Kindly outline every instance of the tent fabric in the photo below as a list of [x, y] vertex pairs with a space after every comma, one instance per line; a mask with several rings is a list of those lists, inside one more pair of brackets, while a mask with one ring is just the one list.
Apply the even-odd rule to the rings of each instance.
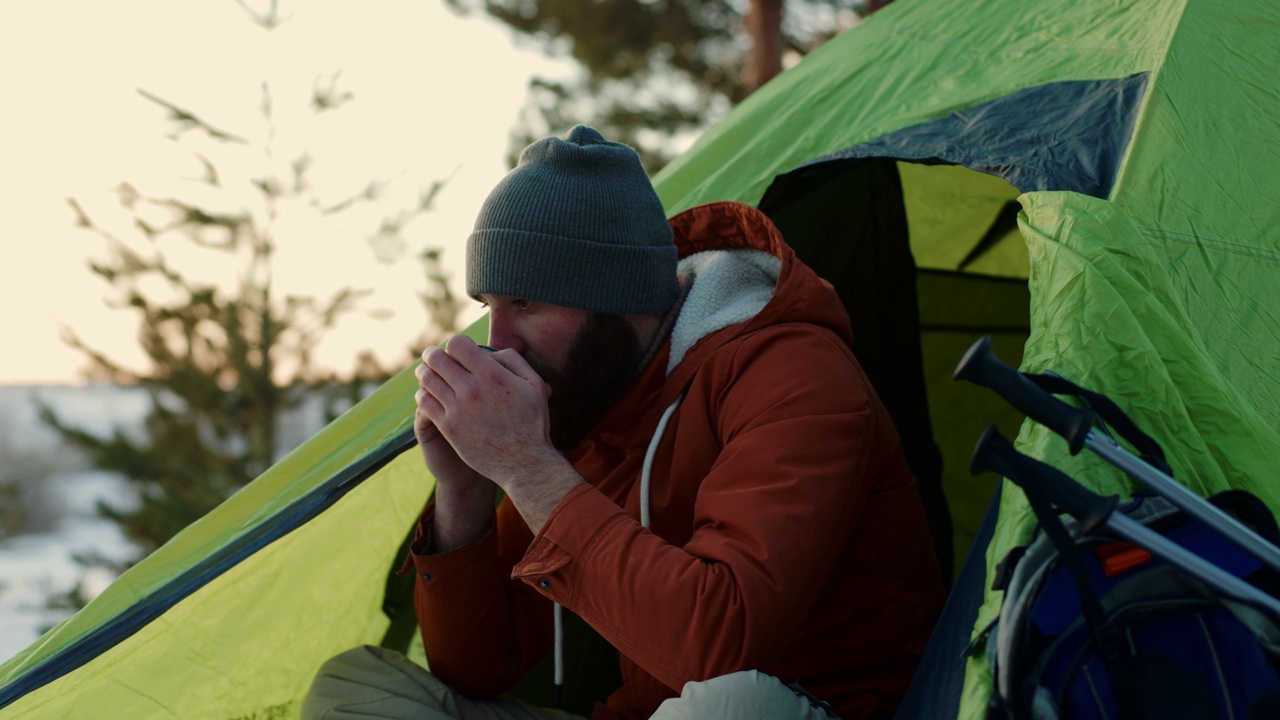
[[756, 204], [775, 177], [809, 162], [905, 128], [1032, 87], [1071, 80], [1117, 80], [1157, 69], [1182, 12], [1183, 0], [1110, 2], [1095, 0], [1070, 3], [1016, 2], [1009, 0], [898, 0], [807, 56], [803, 61], [754, 93], [664, 169], [655, 180], [669, 214], [717, 197]]
[[[188, 718], [275, 717], [293, 707], [317, 665], [312, 657], [327, 656], [380, 635], [387, 622], [365, 608], [378, 606], [383, 578], [405, 522], [412, 522], [413, 512], [390, 518], [353, 536], [349, 528], [384, 514], [383, 507], [409, 508], [425, 499], [424, 486], [409, 467], [399, 466], [372, 482], [364, 483], [349, 497], [292, 534], [288, 543], [274, 543], [212, 580], [164, 613], [75, 669], [23, 695], [4, 710], [8, 717], [96, 717], [106, 707], [114, 717], [181, 717]], [[329, 563], [348, 565], [341, 582], [317, 586], [315, 569]], [[298, 603], [284, 609], [278, 602]], [[352, 562], [351, 555], [367, 562]]]
[[41, 655], [38, 651], [52, 646], [40, 646], [28, 659], [31, 668], [0, 691], [0, 707], [6, 706], [13, 700], [74, 670], [105, 652], [169, 610], [194, 592], [223, 575], [244, 560], [308, 522], [374, 473], [381, 471], [385, 464], [414, 443], [411, 431], [405, 431], [391, 441], [283, 509], [271, 518], [255, 526], [173, 576], [147, 595], [85, 634], [54, 651]]
[[1148, 74], [1142, 73], [1123, 78], [1086, 81], [1064, 81], [1035, 86], [896, 131], [812, 161], [780, 177], [765, 195], [765, 200], [792, 176], [837, 160], [860, 158], [894, 158], [917, 163], [959, 165], [1000, 177], [1022, 192], [1042, 190], [1068, 190], [1097, 197], [1108, 197], [1130, 136], [1138, 104], [1143, 95]]
[[1000, 505], [1001, 486], [997, 485], [984, 513], [979, 529], [964, 561], [915, 675], [903, 701], [894, 716], [895, 720], [931, 720], [957, 717], [964, 688], [965, 673], [956, 671], [957, 660], [966, 657], [972, 640], [970, 630], [974, 626], [981, 608], [987, 583], [985, 551], [993, 535]]
[[[1198, 493], [1243, 486], [1280, 509], [1270, 464], [1280, 453], [1280, 387], [1273, 359], [1280, 356], [1280, 97], [1273, 68], [1280, 67], [1280, 6], [1269, 0], [1083, 0], [1067, 3], [1008, 0], [898, 0], [816, 51], [750, 96], [654, 179], [669, 215], [711, 200], [759, 202], [778, 177], [805, 165], [807, 178], [838, 166], [814, 161], [880, 141], [896, 167], [919, 297], [921, 366], [960, 553], [976, 533], [995, 480], [965, 477], [966, 457], [984, 423], [1019, 429], [1017, 447], [1104, 491], [1128, 490], [1118, 474], [1087, 453], [1071, 456], [1060, 439], [1017, 415], [989, 391], [949, 380], [950, 371], [976, 334], [991, 332], [997, 355], [1028, 370], [1052, 370], [1114, 399], [1163, 445], [1176, 474]], [[89, 606], [0, 667], [6, 719], [94, 716], [236, 719], [291, 717], [316, 667], [338, 651], [387, 637], [387, 571], [433, 483], [416, 456], [397, 444], [411, 424], [413, 376], [407, 369], [233, 497], [123, 575]], [[1096, 143], [1097, 130], [1041, 115], [1041, 121], [1059, 128], [1055, 158], [1080, 153], [1079, 168], [1115, 168], [1097, 175], [1098, 191], [1067, 185], [1022, 192], [992, 168], [908, 162], [940, 156], [937, 150], [911, 155], [908, 128], [979, 132], [956, 120], [1018, 116], [1012, 99], [1070, 87], [1123, 87], [1102, 107], [1119, 109], [1109, 137], [1127, 126], [1127, 143]], [[1003, 486], [992, 539], [983, 551], [988, 569], [1031, 531], [1031, 517], [1017, 488]], [[964, 676], [957, 717], [981, 718], [991, 682], [978, 659], [955, 665]], [[992, 616], [1000, 597], [986, 589], [973, 631]], [[818, 193], [842, 173], [834, 172], [798, 192]]]
[[[1051, 370], [1076, 383], [1116, 399], [1146, 432], [1161, 442], [1176, 477], [1202, 496], [1234, 487], [1256, 493], [1275, 513], [1280, 507], [1280, 489], [1272, 480], [1274, 458], [1280, 453], [1280, 434], [1235, 378], [1225, 374], [1196, 327], [1194, 308], [1203, 300], [1187, 282], [1186, 253], [1177, 245], [1170, 246], [1159, 231], [1142, 230], [1114, 203], [1070, 193], [1034, 193], [1023, 196], [1022, 229], [1031, 253], [1032, 330], [1022, 368], [1032, 373]], [[1043, 460], [1102, 494], [1129, 494], [1135, 488], [1108, 465], [1088, 452], [1072, 456], [1063, 438], [1030, 421], [1022, 426], [1016, 443], [1021, 451]], [[1009, 486], [1001, 499], [997, 529], [986, 552], [989, 570], [1014, 548], [1028, 542], [1036, 520], [1020, 490]], [[970, 658], [959, 717], [983, 718], [992, 680], [984, 656]], [[1265, 338], [1238, 337], [1230, 352], [1275, 358], [1277, 335]], [[988, 589], [974, 628], [985, 628], [998, 614], [1001, 594]], [[1258, 262], [1226, 252], [1218, 260], [1229, 266]], [[1274, 282], [1251, 291], [1275, 297], [1280, 289]], [[1269, 263], [1271, 275], [1280, 277], [1280, 263]], [[1202, 251], [1190, 265], [1197, 266], [1204, 260]]]
[[[81, 611], [0, 667], [0, 705], [6, 717], [96, 717], [104, 707], [118, 717], [248, 718], [291, 717], [314, 669], [326, 658], [355, 644], [379, 641], [389, 622], [382, 610], [384, 579], [396, 562], [399, 545], [433, 486], [416, 452], [403, 452], [410, 442], [415, 379], [408, 368], [220, 506], [132, 568]], [[482, 337], [483, 322], [473, 330]]]

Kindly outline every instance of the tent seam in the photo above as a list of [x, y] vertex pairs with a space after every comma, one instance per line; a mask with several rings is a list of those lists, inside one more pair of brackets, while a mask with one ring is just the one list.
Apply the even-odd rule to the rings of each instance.
[[1136, 227], [1145, 236], [1152, 239], [1164, 240], [1181, 244], [1222, 251], [1276, 262], [1280, 262], [1280, 252], [1270, 251], [1263, 249], [1217, 239], [1201, 237], [1190, 233], [1182, 233], [1142, 227]]

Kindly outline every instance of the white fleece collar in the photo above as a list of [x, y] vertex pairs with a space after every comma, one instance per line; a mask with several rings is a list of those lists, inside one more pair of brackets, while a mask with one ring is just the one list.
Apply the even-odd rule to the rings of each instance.
[[713, 250], [696, 253], [680, 260], [678, 272], [692, 279], [692, 284], [672, 331], [670, 356], [667, 371], [668, 376], [678, 366], [692, 346], [704, 337], [716, 331], [751, 318], [760, 312], [771, 299], [781, 270], [781, 259], [765, 251], [741, 249], [737, 250]]

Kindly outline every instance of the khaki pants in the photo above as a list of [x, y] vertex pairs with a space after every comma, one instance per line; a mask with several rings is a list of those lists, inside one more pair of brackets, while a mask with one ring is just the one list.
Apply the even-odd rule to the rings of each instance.
[[[460, 695], [413, 662], [394, 651], [366, 645], [343, 653], [323, 664], [302, 704], [302, 720], [345, 720], [368, 719], [403, 720], [583, 720], [577, 716], [554, 709], [538, 708], [518, 700], [476, 701]], [[738, 720], [829, 720], [834, 716], [772, 677], [752, 670], [685, 685], [680, 697], [666, 700], [651, 717], [655, 720], [703, 720], [713, 718], [731, 718]]]

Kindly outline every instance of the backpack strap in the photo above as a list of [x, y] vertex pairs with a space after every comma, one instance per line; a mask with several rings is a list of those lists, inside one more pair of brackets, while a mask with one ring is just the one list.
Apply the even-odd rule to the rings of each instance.
[[1161, 446], [1150, 436], [1141, 430], [1116, 403], [1103, 394], [1086, 389], [1054, 373], [1023, 373], [1024, 377], [1045, 391], [1057, 395], [1073, 395], [1080, 398], [1108, 425], [1113, 428], [1136, 449], [1144, 461], [1172, 478], [1173, 473], [1166, 459]]
[[971, 472], [994, 470], [1021, 487], [1045, 535], [1052, 544], [1075, 585], [1083, 618], [1089, 628], [1108, 672], [1121, 719], [1145, 718], [1134, 680], [1139, 670], [1120, 632], [1107, 617], [1094, 587], [1089, 578], [1083, 554], [1061, 520], [1056, 504], [1061, 504], [1079, 523], [1079, 534], [1089, 535], [1106, 524], [1118, 505], [1118, 496], [1100, 497], [1083, 488], [1051, 466], [1020, 454], [992, 425], [985, 431], [976, 448], [971, 463]]
[[1095, 643], [1111, 677], [1111, 683], [1122, 718], [1141, 718], [1142, 706], [1135, 691], [1135, 674], [1134, 659], [1129, 652], [1121, 633], [1108, 618], [1087, 573], [1081, 551], [1062, 522], [1058, 512], [1046, 495], [1042, 486], [1025, 482], [1022, 487], [1043, 531], [1057, 549], [1058, 556], [1072, 578], [1079, 599], [1082, 616], [1089, 627]]

